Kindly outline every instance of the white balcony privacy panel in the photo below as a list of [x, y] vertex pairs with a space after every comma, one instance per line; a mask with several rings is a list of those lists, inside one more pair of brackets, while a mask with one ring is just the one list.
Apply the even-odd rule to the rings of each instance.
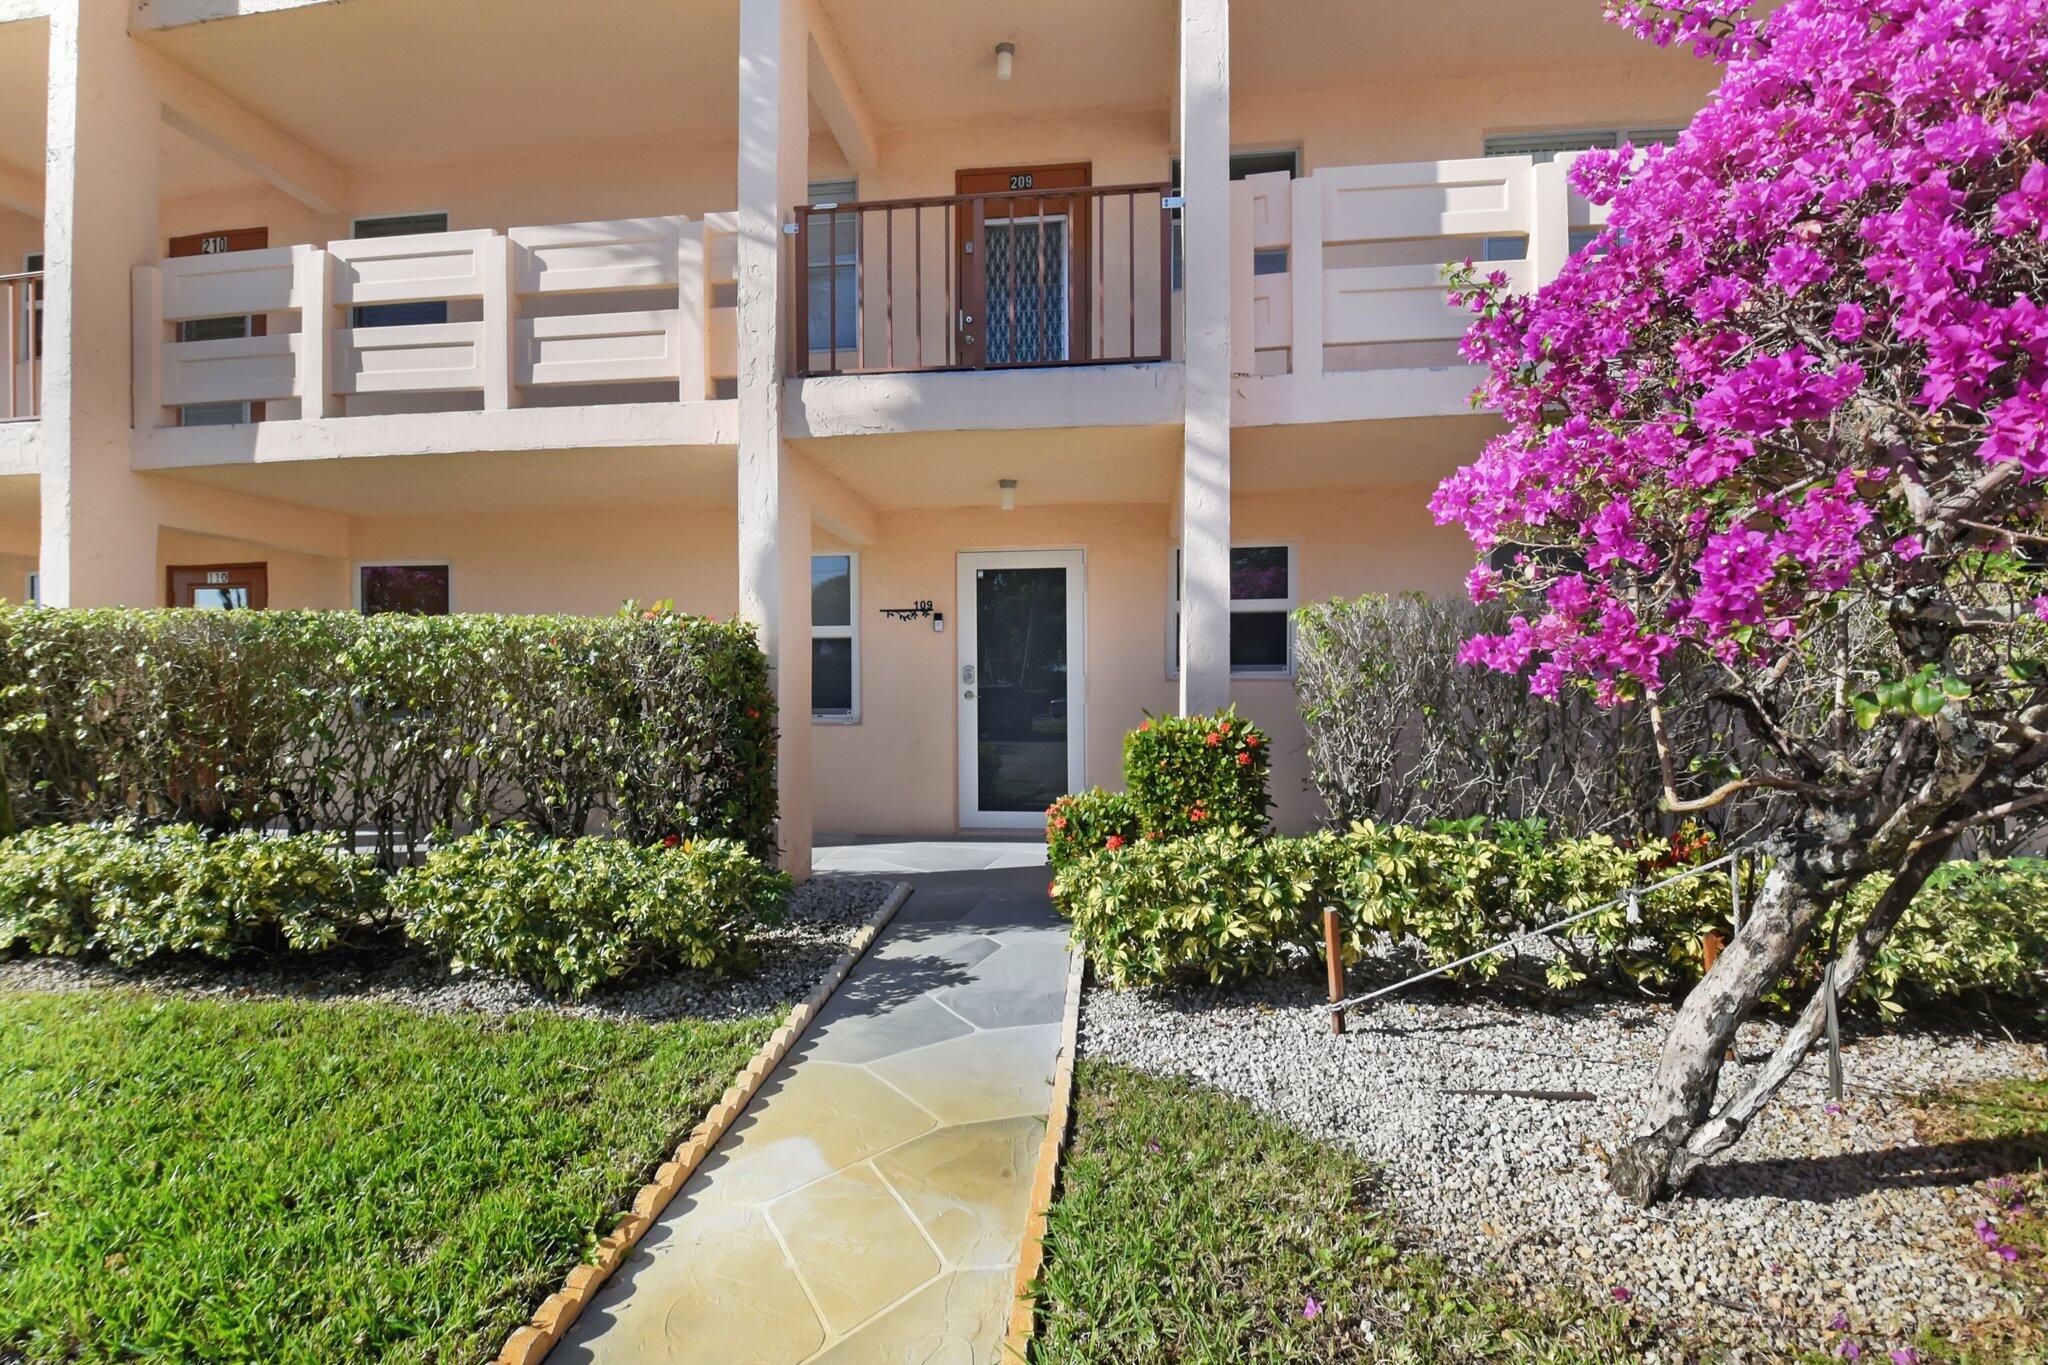
[[[409, 403], [405, 395], [477, 394], [484, 408], [518, 407], [551, 391], [579, 390], [570, 403], [697, 401], [716, 396], [735, 377], [736, 214], [661, 216], [493, 230], [396, 233], [337, 242], [169, 259], [135, 270], [135, 409], [150, 427], [184, 416], [184, 424], [247, 420], [248, 404], [295, 400], [303, 418], [450, 409], [446, 397]], [[274, 314], [268, 336], [247, 336], [246, 318]], [[371, 407], [351, 407], [345, 400], [372, 395]], [[446, 320], [453, 303], [465, 320]]]

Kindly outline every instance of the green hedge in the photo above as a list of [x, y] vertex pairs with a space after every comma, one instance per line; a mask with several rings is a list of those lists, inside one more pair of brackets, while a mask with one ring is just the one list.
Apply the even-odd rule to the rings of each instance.
[[[1223, 832], [1131, 844], [1070, 862], [1055, 873], [1054, 894], [1102, 977], [1118, 986], [1228, 980], [1280, 973], [1322, 954], [1322, 907], [1340, 906], [1346, 960], [1392, 951], [1422, 965], [1438, 965], [1619, 895], [1672, 870], [1669, 844], [1624, 845], [1604, 836], [1551, 838], [1539, 822], [1459, 823], [1429, 827], [1358, 824], [1347, 832], [1254, 841]], [[2012, 998], [2048, 997], [2048, 862], [2018, 859], [1951, 866], [1931, 879], [1856, 991], [1858, 1000], [1893, 1013], [1907, 1000], [1948, 1000], [1987, 992]], [[1551, 989], [1626, 982], [1667, 990], [1698, 979], [1706, 933], [1728, 933], [1729, 887], [1718, 870], [1642, 899], [1639, 925], [1617, 906], [1576, 925], [1544, 972]], [[1850, 924], [1882, 889], [1881, 880], [1861, 885], [1844, 914]], [[1817, 946], [1808, 947], [1790, 990], [1818, 978]], [[1462, 970], [1464, 980], [1491, 978], [1508, 960], [1497, 955]]]
[[391, 882], [389, 898], [406, 919], [408, 935], [448, 957], [456, 967], [481, 966], [533, 981], [550, 990], [578, 996], [651, 960], [666, 960], [701, 969], [729, 970], [750, 964], [752, 932], [783, 917], [790, 878], [764, 866], [736, 841], [718, 839], [684, 843], [676, 848], [638, 846], [608, 839], [553, 840], [518, 829], [499, 828], [466, 836], [432, 851], [421, 865], [401, 871]]
[[162, 953], [195, 952], [223, 958], [251, 945], [321, 950], [384, 921], [380, 879], [371, 866], [322, 835], [272, 836], [243, 832], [216, 838], [187, 824], [138, 833], [124, 826], [50, 826], [0, 841], [0, 949], [69, 955], [95, 950], [126, 966]]
[[1235, 830], [1241, 835], [1258, 835], [1267, 831], [1272, 800], [1269, 793], [1270, 740], [1263, 730], [1238, 715], [1233, 707], [1209, 716], [1151, 717], [1126, 735], [1123, 754], [1124, 794], [1096, 789], [1060, 798], [1047, 811], [1048, 858], [1055, 869], [1095, 851], [1141, 840], [1155, 840], [1216, 830]]
[[670, 836], [735, 838], [764, 858], [773, 851], [775, 719], [765, 659], [749, 627], [650, 610], [610, 618], [362, 615], [336, 612], [221, 612], [0, 608], [0, 834], [30, 826], [132, 819], [143, 825], [190, 823], [217, 830], [274, 826], [362, 835], [388, 867], [433, 830], [515, 819], [550, 837], [572, 837], [603, 827], [641, 845]]
[[577, 997], [644, 964], [661, 961], [703, 970], [728, 971], [751, 964], [755, 931], [784, 917], [790, 882], [732, 839], [672, 840], [651, 847], [602, 838], [553, 840], [516, 827], [497, 827], [439, 845], [420, 864], [390, 878], [325, 835], [217, 834], [193, 826], [61, 825], [36, 828], [0, 842], [0, 953], [100, 954], [125, 967], [162, 954], [200, 953], [224, 959], [246, 949], [312, 951], [368, 941], [402, 924], [406, 935], [459, 968], [483, 967]]

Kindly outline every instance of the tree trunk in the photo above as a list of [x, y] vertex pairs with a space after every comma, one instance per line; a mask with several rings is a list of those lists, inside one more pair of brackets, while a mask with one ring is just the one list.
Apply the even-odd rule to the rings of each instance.
[[1794, 876], [1794, 857], [1777, 856], [1744, 924], [1680, 1007], [1664, 1044], [1637, 1135], [1610, 1161], [1609, 1180], [1614, 1191], [1640, 1208], [1677, 1190], [1676, 1161], [1686, 1142], [1709, 1119], [1723, 1057], [1739, 1026], [1763, 993], [1787, 974], [1811, 928], [1829, 904]]
[[[1638, 1207], [1679, 1192], [1700, 1166], [1738, 1141], [1756, 1115], [1794, 1073], [1823, 1032], [1827, 1008], [1827, 984], [1818, 987], [1771, 1058], [1742, 1094], [1709, 1116], [1721, 1057], [1743, 1015], [1775, 977], [1756, 983], [1739, 1013], [1725, 1014], [1734, 995], [1752, 982], [1721, 982], [1708, 1002], [1695, 1011], [1719, 970], [1720, 962], [1685, 1001], [1664, 1048], [1643, 1130], [1610, 1164], [1610, 1184]], [[1845, 944], [1836, 962], [1835, 986], [1838, 997], [1853, 988], [1929, 876], [1942, 864], [1955, 842], [1951, 836], [1910, 853], [1870, 913]], [[1806, 899], [1811, 909], [1784, 956], [1778, 975], [1788, 968], [1824, 902]], [[1700, 1028], [1700, 1017], [1714, 1023], [1732, 1017], [1725, 1033]], [[1765, 932], [1775, 946], [1783, 942], [1780, 925], [1771, 924]], [[1736, 938], [1739, 945], [1749, 934], [1753, 918]], [[1758, 907], [1773, 894], [1768, 880]], [[1711, 1037], [1711, 1055], [1697, 1052]], [[1787, 879], [1787, 896], [1800, 896]]]

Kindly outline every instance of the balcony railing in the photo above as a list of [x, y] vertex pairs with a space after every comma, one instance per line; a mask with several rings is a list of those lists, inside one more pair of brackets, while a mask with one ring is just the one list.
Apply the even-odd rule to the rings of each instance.
[[237, 404], [267, 420], [592, 403], [706, 399], [734, 376], [735, 224], [728, 215], [661, 217], [353, 240], [169, 259], [135, 270], [136, 413], [145, 426], [237, 420]]
[[43, 279], [41, 272], [0, 276], [0, 307], [4, 307], [4, 319], [0, 319], [0, 341], [4, 341], [6, 361], [6, 382], [0, 385], [0, 421], [30, 420], [39, 417], [41, 380]]
[[1173, 353], [1173, 190], [1166, 184], [1071, 188], [803, 206], [794, 215], [791, 261], [799, 281], [792, 313], [791, 371], [800, 376], [889, 372], [1008, 369], [1162, 361]]
[[1525, 155], [1327, 169], [1293, 180], [1282, 172], [1253, 176], [1234, 184], [1233, 309], [1234, 368], [1241, 374], [1303, 375], [1457, 365], [1456, 345], [1473, 318], [1447, 302], [1443, 266], [1470, 258], [1528, 291], [1555, 277], [1569, 255], [1605, 221], [1603, 212], [1569, 191], [1564, 179], [1569, 157], [1540, 164]]

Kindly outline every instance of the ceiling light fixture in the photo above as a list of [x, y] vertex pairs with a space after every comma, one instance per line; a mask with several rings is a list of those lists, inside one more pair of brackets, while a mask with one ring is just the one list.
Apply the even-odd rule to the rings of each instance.
[[1008, 82], [1012, 76], [1016, 49], [1014, 43], [1006, 41], [998, 44], [995, 49], [996, 76], [999, 81]]
[[1005, 511], [1014, 511], [1016, 503], [1017, 480], [1006, 478], [999, 480], [1000, 498], [1001, 509]]

